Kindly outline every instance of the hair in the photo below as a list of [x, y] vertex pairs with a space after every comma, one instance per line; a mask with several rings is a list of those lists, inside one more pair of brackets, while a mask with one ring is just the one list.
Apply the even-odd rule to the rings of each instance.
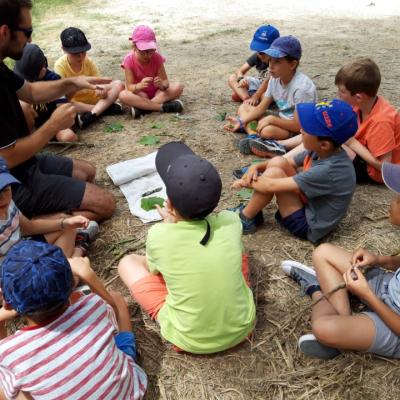
[[331, 137], [325, 136], [317, 136], [318, 141], [326, 141], [330, 143], [333, 147], [335, 149], [339, 148], [342, 145], [334, 141]]
[[335, 85], [344, 85], [345, 87], [351, 94], [353, 96], [357, 93], [364, 93], [369, 96], [372, 97], [376, 96], [381, 82], [381, 76], [379, 68], [373, 60], [369, 58], [364, 58], [349, 63], [340, 68], [335, 77]]
[[32, 0], [0, 0], [0, 25], [6, 25], [12, 28], [16, 28], [20, 22], [21, 13], [21, 9], [25, 8], [32, 9]]
[[291, 62], [296, 61], [297, 63], [295, 70], [299, 67], [300, 61], [299, 59], [289, 55], [287, 55], [283, 57], [288, 63], [293, 63]]
[[48, 304], [45, 309], [41, 309], [24, 314], [22, 316], [29, 318], [37, 324], [41, 324], [51, 319], [58, 317], [65, 310], [69, 303], [68, 302], [64, 303], [57, 302], [52, 304]]

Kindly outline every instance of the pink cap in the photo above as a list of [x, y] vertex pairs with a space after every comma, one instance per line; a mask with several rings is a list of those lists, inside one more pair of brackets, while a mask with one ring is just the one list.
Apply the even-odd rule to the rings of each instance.
[[136, 47], [140, 50], [144, 50], [157, 49], [155, 33], [149, 26], [143, 25], [139, 25], [134, 28], [130, 40], [135, 43]]

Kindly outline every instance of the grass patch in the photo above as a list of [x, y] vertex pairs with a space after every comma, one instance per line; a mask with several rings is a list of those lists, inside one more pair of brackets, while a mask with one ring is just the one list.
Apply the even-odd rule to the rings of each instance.
[[54, 12], [54, 9], [58, 7], [71, 5], [71, 6], [77, 2], [74, 0], [34, 0], [33, 4], [32, 15], [32, 16], [34, 23], [36, 23], [48, 12]]

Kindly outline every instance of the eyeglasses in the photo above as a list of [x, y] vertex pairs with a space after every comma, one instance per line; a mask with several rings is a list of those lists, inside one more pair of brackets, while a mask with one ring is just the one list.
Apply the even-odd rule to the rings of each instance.
[[20, 31], [24, 33], [27, 39], [31, 38], [33, 32], [33, 28], [32, 27], [30, 28], [26, 28], [16, 27], [18, 28], [14, 28], [13, 31]]

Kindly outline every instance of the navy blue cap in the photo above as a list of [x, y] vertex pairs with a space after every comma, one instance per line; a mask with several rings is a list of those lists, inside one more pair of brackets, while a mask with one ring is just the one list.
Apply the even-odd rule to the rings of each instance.
[[358, 128], [357, 115], [349, 104], [339, 99], [333, 99], [331, 102], [326, 100], [319, 103], [299, 103], [296, 107], [302, 129], [307, 133], [316, 136], [328, 137], [338, 144], [343, 144], [356, 133]]
[[301, 44], [297, 38], [293, 36], [283, 36], [278, 38], [272, 43], [270, 47], [262, 52], [268, 55], [273, 58], [282, 58], [286, 56], [290, 56], [298, 60], [301, 58], [302, 52]]
[[71, 293], [73, 280], [71, 267], [60, 248], [50, 244], [41, 242], [37, 242], [30, 240], [22, 240], [13, 246], [7, 253], [1, 265], [1, 284], [4, 300], [15, 310], [20, 314], [24, 315], [37, 311], [47, 311], [53, 308], [59, 307], [66, 303]]
[[16, 61], [14, 71], [16, 73], [24, 79], [31, 82], [34, 82], [38, 80], [42, 68], [47, 68], [48, 64], [47, 59], [42, 51], [38, 45], [32, 43], [28, 43], [23, 49], [23, 53], [21, 59]]
[[250, 44], [250, 49], [257, 52], [260, 52], [269, 48], [276, 38], [277, 39], [280, 35], [279, 30], [271, 25], [261, 25], [256, 31]]
[[0, 157], [0, 191], [1, 191], [6, 187], [12, 184], [20, 184], [20, 182], [9, 173], [9, 170], [6, 163], [4, 159]]
[[382, 164], [382, 168], [381, 171], [383, 180], [385, 184], [389, 189], [398, 194], [400, 194], [400, 165], [392, 164], [394, 163], [385, 162]]

